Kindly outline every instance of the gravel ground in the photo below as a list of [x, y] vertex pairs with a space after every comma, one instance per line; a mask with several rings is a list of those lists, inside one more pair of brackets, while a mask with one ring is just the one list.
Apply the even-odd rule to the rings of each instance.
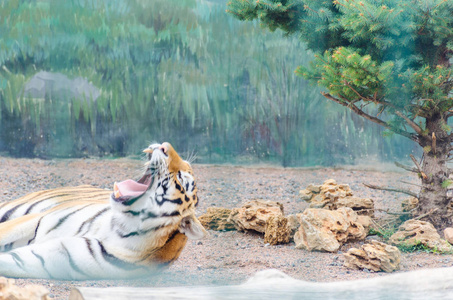
[[[46, 286], [54, 299], [66, 299], [72, 287], [77, 286], [100, 287], [119, 286], [152, 287], [194, 285], [220, 285], [239, 284], [258, 271], [270, 268], [276, 268], [295, 278], [308, 281], [323, 282], [359, 279], [385, 275], [386, 274], [346, 269], [343, 265], [342, 253], [353, 247], [359, 247], [361, 243], [350, 243], [342, 247], [338, 253], [311, 252], [295, 249], [294, 244], [274, 246], [265, 245], [262, 235], [256, 233], [224, 232], [210, 231], [209, 237], [199, 241], [189, 241], [180, 258], [164, 272], [151, 278], [135, 280], [82, 281], [32, 280], [19, 279], [15, 282], [19, 285], [34, 283]], [[361, 182], [404, 188], [411, 187], [401, 181], [417, 183], [417, 178], [405, 172], [383, 170], [383, 166], [374, 167], [318, 168], [311, 169], [301, 168], [284, 168], [268, 166], [245, 167], [222, 165], [194, 165], [194, 172], [198, 182], [200, 203], [197, 214], [202, 215], [211, 206], [231, 208], [238, 207], [244, 202], [255, 199], [279, 201], [284, 205], [285, 214], [301, 213], [308, 205], [299, 199], [298, 192], [310, 183], [321, 184], [324, 180], [334, 178], [339, 183], [348, 183], [356, 196], [374, 198], [376, 208], [398, 211], [404, 195], [388, 192], [366, 189]], [[0, 157], [0, 202], [12, 200], [31, 192], [49, 188], [89, 184], [103, 188], [111, 188], [114, 181], [119, 181], [139, 176], [141, 169], [141, 161], [128, 159], [102, 160], [97, 159], [59, 160], [16, 159]], [[423, 268], [448, 267], [453, 266], [453, 256], [416, 252], [414, 253], [403, 253], [400, 272]]]

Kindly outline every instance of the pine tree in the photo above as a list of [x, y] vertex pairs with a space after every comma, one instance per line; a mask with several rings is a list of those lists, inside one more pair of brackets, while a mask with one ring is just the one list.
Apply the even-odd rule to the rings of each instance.
[[422, 187], [419, 194], [418, 215], [423, 215], [439, 229], [453, 225], [453, 198], [447, 194], [451, 170], [446, 166], [452, 151], [453, 133], [447, 122], [453, 115], [452, 81], [453, 25], [453, 0], [336, 0], [332, 1], [312, 0], [231, 0], [226, 11], [240, 20], [259, 20], [260, 24], [272, 31], [280, 29], [289, 35], [298, 35], [308, 48], [317, 53], [315, 60], [307, 67], [298, 67], [296, 73], [327, 89], [322, 96], [348, 108], [361, 117], [385, 127], [388, 131], [411, 139], [423, 148], [422, 163], [413, 169], [421, 177]]

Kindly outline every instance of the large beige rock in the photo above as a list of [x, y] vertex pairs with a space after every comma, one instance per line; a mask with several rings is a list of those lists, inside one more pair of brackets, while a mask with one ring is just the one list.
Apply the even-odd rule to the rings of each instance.
[[27, 285], [24, 287], [19, 287], [15, 285], [15, 279], [8, 279], [0, 276], [0, 299], [21, 300], [47, 300], [51, 298], [48, 298], [49, 292], [45, 287], [38, 285]]
[[325, 181], [322, 185], [310, 185], [305, 189], [300, 191], [299, 194], [301, 199], [310, 203], [309, 208], [322, 208], [331, 210], [335, 210], [341, 207], [349, 207], [361, 215], [374, 216], [374, 203], [372, 199], [364, 198], [354, 197], [351, 189], [348, 184], [338, 184], [333, 178]]
[[397, 232], [392, 235], [389, 240], [392, 244], [396, 245], [411, 246], [423, 245], [430, 249], [440, 252], [449, 252], [453, 251], [453, 247], [445, 240], [441, 239], [437, 231], [431, 223], [423, 221], [411, 219], [405, 222], [399, 227]]
[[270, 201], [257, 200], [253, 200], [244, 204], [241, 208], [234, 208], [229, 216], [228, 221], [233, 223], [235, 227], [238, 231], [253, 230], [263, 233], [265, 232], [265, 226], [268, 219], [272, 216], [283, 216], [283, 205], [278, 202]]
[[220, 207], [209, 207], [206, 213], [199, 217], [199, 220], [204, 227], [213, 230], [220, 231], [224, 231], [235, 230], [234, 224], [228, 221], [229, 216], [231, 213], [231, 209]]
[[290, 242], [290, 238], [291, 230], [288, 225], [288, 219], [282, 215], [275, 215], [277, 216], [272, 216], [267, 219], [265, 227], [265, 231], [264, 242], [271, 244], [269, 245], [285, 244]]
[[371, 244], [366, 244], [362, 245], [361, 249], [353, 248], [349, 249], [344, 255], [345, 260], [344, 265], [345, 267], [355, 269], [367, 269], [376, 272], [381, 271], [388, 272], [392, 272], [399, 269], [401, 254], [398, 248], [376, 241], [372, 241]]
[[308, 208], [303, 213], [299, 215], [300, 229], [295, 233], [294, 240], [297, 248], [303, 249], [333, 252], [337, 251], [343, 243], [352, 240], [364, 239], [367, 234], [366, 230], [361, 224], [357, 222], [358, 216], [351, 208], [340, 208], [334, 211], [323, 209]]

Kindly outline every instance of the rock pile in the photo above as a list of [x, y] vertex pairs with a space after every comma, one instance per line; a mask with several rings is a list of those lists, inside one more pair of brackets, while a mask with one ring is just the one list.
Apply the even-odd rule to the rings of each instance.
[[376, 272], [381, 271], [388, 272], [392, 272], [399, 269], [401, 254], [398, 248], [376, 241], [372, 241], [371, 244], [365, 244], [361, 246], [361, 249], [353, 248], [349, 249], [344, 255], [345, 260], [344, 265], [345, 267], [353, 269], [367, 269]]
[[[297, 248], [313, 251], [337, 252], [344, 243], [351, 241], [364, 240], [370, 228], [374, 211], [374, 203], [372, 199], [354, 197], [351, 188], [346, 184], [338, 184], [334, 179], [328, 179], [321, 185], [310, 185], [300, 192], [300, 197], [310, 203], [310, 207], [300, 214], [285, 216], [282, 203], [272, 201], [253, 200], [231, 210], [224, 208], [209, 208], [206, 214], [200, 217], [201, 224], [210, 229], [223, 231], [230, 230], [247, 231], [251, 230], [264, 233], [264, 242], [272, 245], [283, 244], [294, 241]], [[370, 244], [363, 245], [360, 249], [351, 249], [345, 254], [346, 266], [353, 268], [390, 272], [399, 268], [400, 251], [395, 247], [374, 241]], [[453, 246], [446, 241], [441, 239], [435, 228], [427, 222], [410, 220], [400, 226], [399, 230], [389, 240], [393, 245], [416, 246], [420, 244], [439, 252], [453, 252]], [[418, 203], [417, 198], [408, 198], [403, 203], [403, 209], [410, 212]], [[443, 235], [453, 237], [453, 227], [450, 231], [446, 231]]]
[[432, 224], [424, 221], [416, 220], [412, 219], [403, 223], [398, 229], [398, 231], [391, 236], [389, 241], [394, 245], [411, 246], [415, 246], [422, 245], [426, 247], [435, 251], [442, 252], [453, 252], [453, 246], [449, 244], [446, 240], [441, 239], [437, 231]]
[[298, 215], [300, 224], [300, 228], [296, 233], [294, 237], [296, 248], [305, 249], [310, 251], [314, 250], [332, 252], [338, 251], [341, 245], [347, 241], [364, 239], [367, 234], [367, 230], [358, 221], [358, 215], [350, 208], [343, 207], [334, 211], [323, 209], [308, 208], [303, 213]]
[[372, 199], [354, 197], [351, 189], [348, 184], [338, 184], [333, 178], [325, 181], [322, 185], [310, 185], [305, 189], [300, 191], [299, 196], [300, 194], [301, 199], [310, 203], [309, 208], [322, 208], [330, 210], [335, 210], [342, 207], [349, 207], [361, 215], [366, 215], [372, 217], [374, 213], [374, 203]]
[[49, 300], [49, 291], [45, 287], [38, 285], [28, 285], [24, 287], [19, 287], [15, 285], [15, 279], [8, 279], [0, 276], [0, 299], [23, 300]]
[[209, 208], [206, 214], [200, 217], [201, 223], [206, 227], [213, 230], [231, 230], [246, 231], [251, 230], [263, 233], [265, 242], [272, 245], [288, 243], [292, 241], [296, 242], [296, 247], [311, 250], [327, 251], [332, 252], [337, 251], [342, 244], [348, 241], [365, 238], [371, 223], [370, 217], [373, 213], [374, 205], [373, 200], [354, 197], [348, 184], [337, 184], [335, 180], [331, 179], [326, 181], [321, 185], [309, 185], [306, 190], [301, 191], [301, 197], [311, 203], [310, 208], [301, 214], [284, 216], [283, 205], [278, 202], [257, 200], [250, 201], [237, 208], [231, 210], [224, 208]]

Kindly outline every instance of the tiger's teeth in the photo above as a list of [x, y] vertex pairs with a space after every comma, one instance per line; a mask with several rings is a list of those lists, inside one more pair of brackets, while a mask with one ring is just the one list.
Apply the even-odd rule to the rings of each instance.
[[117, 182], [115, 182], [114, 185], [114, 194], [115, 198], [118, 198], [122, 196], [117, 185]]

